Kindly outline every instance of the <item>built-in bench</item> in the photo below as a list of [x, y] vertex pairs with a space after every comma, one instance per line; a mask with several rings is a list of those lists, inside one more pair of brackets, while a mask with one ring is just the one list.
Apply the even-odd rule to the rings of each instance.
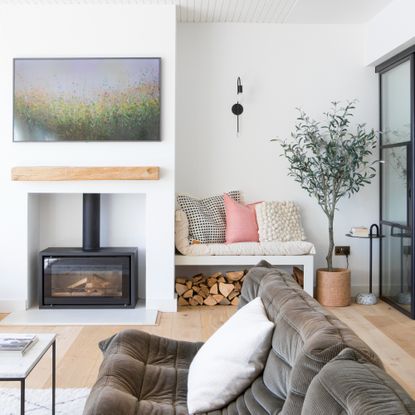
[[314, 259], [315, 249], [312, 243], [304, 241], [274, 242], [248, 242], [225, 244], [189, 244], [189, 230], [187, 218], [183, 211], [178, 210], [176, 213], [176, 248], [181, 254], [175, 256], [175, 266], [251, 266], [255, 265], [263, 259], [272, 265], [279, 266], [299, 266], [303, 268], [304, 276], [304, 289], [309, 295], [313, 296], [314, 286]]

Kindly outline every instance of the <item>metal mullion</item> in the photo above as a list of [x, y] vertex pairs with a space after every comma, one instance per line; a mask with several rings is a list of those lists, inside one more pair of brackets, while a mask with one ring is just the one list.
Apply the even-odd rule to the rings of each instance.
[[411, 145], [411, 141], [407, 141], [403, 142], [395, 143], [380, 145], [380, 149], [382, 150], [390, 148], [398, 147], [409, 146]]
[[411, 181], [410, 185], [411, 207], [411, 255], [411, 308], [410, 315], [412, 319], [415, 319], [415, 269], [414, 246], [415, 239], [413, 229], [415, 221], [414, 197], [415, 171], [414, 167], [415, 157], [415, 145], [413, 144], [415, 139], [415, 56], [413, 52], [410, 56], [410, 87], [411, 97], [410, 95], [411, 103], [411, 143], [412, 141], [411, 150]]
[[411, 228], [407, 225], [403, 225], [398, 223], [385, 220], [381, 220], [380, 222], [385, 225], [392, 227], [395, 227], [401, 229], [406, 230], [411, 232]]

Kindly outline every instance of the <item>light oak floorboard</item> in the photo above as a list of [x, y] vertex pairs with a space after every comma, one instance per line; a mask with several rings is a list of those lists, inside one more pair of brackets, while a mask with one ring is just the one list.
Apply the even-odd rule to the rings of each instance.
[[[98, 347], [98, 342], [126, 328], [139, 329], [155, 335], [190, 341], [205, 341], [236, 311], [236, 307], [226, 306], [217, 306], [213, 307], [181, 307], [177, 313], [159, 313], [158, 326], [44, 326], [40, 327], [16, 326], [0, 326], [0, 332], [57, 332], [57, 386], [62, 388], [91, 387], [95, 380], [103, 357]], [[411, 320], [385, 303], [381, 302], [374, 306], [363, 306], [355, 304], [349, 307], [339, 308], [329, 308], [329, 310], [353, 329], [381, 358], [387, 371], [415, 398], [415, 321]], [[48, 353], [28, 377], [27, 388], [49, 388], [51, 381], [51, 357]], [[11, 382], [0, 384], [1, 387], [18, 387]], [[0, 315], [0, 319], [6, 315]]]
[[378, 355], [381, 359], [387, 372], [399, 383], [415, 398], [415, 355], [414, 351], [415, 329], [415, 322], [385, 303], [381, 302], [373, 306], [367, 306], [354, 304], [350, 307], [334, 308], [328, 309], [355, 331], [357, 335], [371, 347]]

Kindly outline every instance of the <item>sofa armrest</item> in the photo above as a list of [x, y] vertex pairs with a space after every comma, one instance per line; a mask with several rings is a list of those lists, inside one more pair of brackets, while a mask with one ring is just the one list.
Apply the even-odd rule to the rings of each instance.
[[335, 358], [326, 364], [314, 378], [308, 388], [301, 414], [306, 415], [312, 413], [318, 415], [322, 415], [330, 413], [367, 414], [385, 415], [390, 414], [415, 414], [415, 403], [403, 388], [382, 369], [368, 361], [356, 351], [350, 348], [346, 348]]

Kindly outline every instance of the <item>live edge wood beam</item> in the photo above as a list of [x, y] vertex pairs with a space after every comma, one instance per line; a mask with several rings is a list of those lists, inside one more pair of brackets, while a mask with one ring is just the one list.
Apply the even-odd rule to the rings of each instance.
[[77, 181], [100, 180], [159, 180], [160, 168], [152, 166], [111, 167], [64, 167], [60, 166], [50, 167], [26, 167], [13, 167], [11, 171], [11, 176], [13, 181]]

